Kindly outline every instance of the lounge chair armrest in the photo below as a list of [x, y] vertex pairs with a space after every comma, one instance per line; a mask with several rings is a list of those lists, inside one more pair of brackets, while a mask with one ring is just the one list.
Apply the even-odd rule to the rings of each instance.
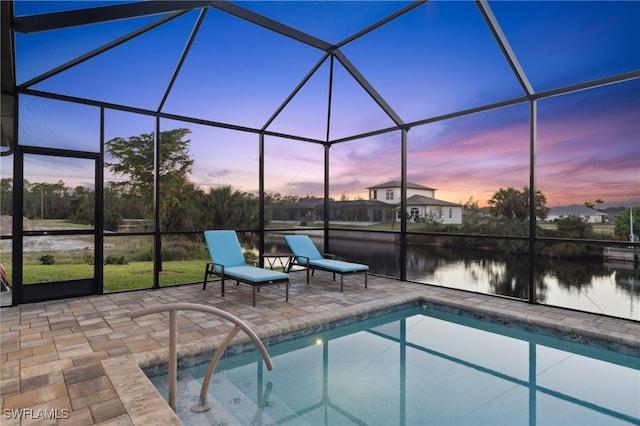
[[251, 260], [245, 259], [245, 261], [247, 264], [251, 264], [256, 267], [259, 265], [259, 261], [257, 260]]
[[310, 259], [308, 256], [296, 255], [298, 256], [294, 256], [295, 262], [297, 264], [303, 266], [305, 266], [309, 264]]
[[219, 263], [215, 262], [213, 262], [212, 264], [211, 262], [212, 268], [212, 270], [215, 271], [216, 269], [216, 267], [218, 267], [220, 268], [220, 272], [224, 275], [224, 271], [225, 267], [224, 264]]
[[327, 258], [328, 259], [335, 259], [336, 257], [336, 255], [335, 254], [327, 253], [323, 253], [323, 257]]

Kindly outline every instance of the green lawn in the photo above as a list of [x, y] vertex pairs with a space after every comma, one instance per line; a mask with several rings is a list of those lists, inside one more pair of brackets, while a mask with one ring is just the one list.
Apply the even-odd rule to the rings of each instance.
[[[104, 265], [104, 287], [105, 291], [118, 291], [145, 288], [150, 288], [153, 284], [153, 262], [132, 262], [126, 265]], [[165, 286], [197, 282], [202, 282], [204, 276], [204, 272], [206, 261], [198, 260], [186, 260], [184, 261], [167, 261], [163, 262], [162, 269], [160, 273], [160, 286]]]
[[76, 229], [93, 229], [93, 227], [89, 225], [70, 222], [63, 219], [46, 219], [42, 220], [38, 219], [31, 219], [30, 221], [32, 226], [36, 229], [53, 228]]
[[[153, 262], [132, 262], [125, 265], [104, 265], [104, 291], [108, 292], [148, 288], [153, 286]], [[37, 264], [24, 265], [23, 283], [27, 284], [80, 279], [93, 277], [93, 265], [81, 264], [66, 264], [43, 265]], [[200, 260], [192, 261], [163, 261], [163, 270], [160, 274], [160, 285], [164, 286], [197, 282], [202, 282], [206, 261]], [[11, 276], [11, 265], [7, 263], [5, 267], [10, 278]]]

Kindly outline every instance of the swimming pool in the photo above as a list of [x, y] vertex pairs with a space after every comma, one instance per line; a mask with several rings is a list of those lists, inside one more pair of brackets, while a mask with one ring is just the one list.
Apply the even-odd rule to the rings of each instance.
[[[300, 337], [271, 344], [266, 341], [275, 369], [267, 371], [258, 351], [247, 351], [221, 359], [210, 386], [208, 400], [213, 409], [204, 413], [194, 413], [190, 409], [197, 401], [207, 363], [178, 371], [177, 414], [186, 425], [244, 425], [255, 424], [332, 425], [358, 424], [379, 425], [640, 425], [640, 358], [459, 315], [423, 307], [412, 307], [394, 313]], [[149, 377], [162, 395], [167, 398], [167, 375], [156, 375]]]

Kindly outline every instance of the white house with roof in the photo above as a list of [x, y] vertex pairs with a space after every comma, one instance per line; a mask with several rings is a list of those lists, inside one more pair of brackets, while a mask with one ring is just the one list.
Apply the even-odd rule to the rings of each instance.
[[546, 219], [547, 222], [552, 222], [572, 216], [580, 217], [585, 223], [605, 223], [609, 214], [581, 205], [576, 204], [567, 206], [551, 207]]
[[[462, 224], [463, 205], [458, 204], [434, 198], [436, 189], [409, 182], [407, 184], [407, 215], [411, 221], [415, 222], [436, 221], [443, 224]], [[399, 207], [401, 202], [401, 181], [394, 180], [367, 188], [369, 192], [369, 200], [375, 200], [398, 206], [398, 219], [401, 218]]]

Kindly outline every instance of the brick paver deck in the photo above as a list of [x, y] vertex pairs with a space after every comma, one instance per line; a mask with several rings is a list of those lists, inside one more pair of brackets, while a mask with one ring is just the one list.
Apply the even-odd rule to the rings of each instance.
[[[330, 274], [317, 272], [310, 285], [306, 285], [304, 273], [293, 273], [289, 303], [284, 301], [284, 288], [268, 287], [257, 294], [257, 307], [251, 307], [251, 287], [244, 285], [236, 286], [228, 282], [225, 298], [220, 297], [218, 284], [210, 283], [204, 292], [200, 284], [60, 300], [0, 309], [1, 339], [0, 397], [2, 402], [2, 425], [32, 424], [117, 425], [182, 424], [139, 368], [167, 361], [169, 313], [151, 315], [131, 320], [128, 315], [132, 311], [162, 303], [198, 303], [221, 308], [242, 319], [261, 337], [278, 334], [390, 306], [418, 300], [477, 312], [478, 316], [500, 317], [505, 322], [517, 322], [546, 327], [587, 338], [605, 340], [612, 347], [640, 353], [640, 322], [636, 322], [443, 288], [410, 283], [374, 276], [369, 276], [369, 288], [365, 289], [362, 275], [345, 276], [345, 293], [339, 293], [340, 282], [332, 282]], [[197, 312], [181, 312], [179, 316], [179, 356], [185, 356], [212, 351], [231, 328], [230, 324], [217, 317]], [[53, 415], [58, 417], [57, 421], [46, 420]]]

